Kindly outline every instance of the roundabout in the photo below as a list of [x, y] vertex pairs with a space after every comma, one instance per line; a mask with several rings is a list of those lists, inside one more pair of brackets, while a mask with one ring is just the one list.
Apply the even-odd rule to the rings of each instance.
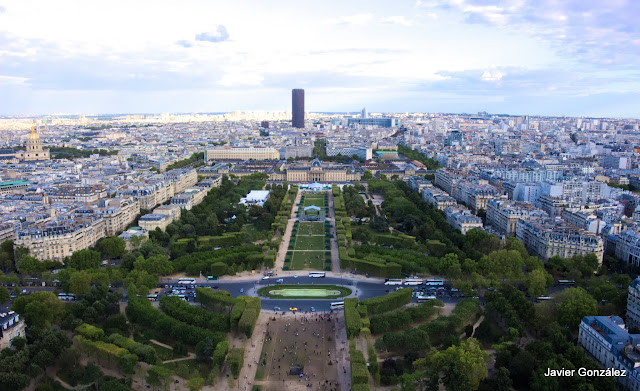
[[277, 286], [272, 286], [260, 288], [257, 293], [261, 296], [282, 299], [334, 299], [344, 297], [349, 295], [352, 293], [351, 289], [345, 287], [334, 285], [275, 285]]

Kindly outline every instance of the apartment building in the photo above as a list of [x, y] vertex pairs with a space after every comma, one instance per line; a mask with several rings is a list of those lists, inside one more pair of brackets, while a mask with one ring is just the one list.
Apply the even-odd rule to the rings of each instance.
[[0, 351], [11, 347], [13, 339], [19, 337], [26, 338], [25, 323], [18, 314], [13, 311], [0, 311]]
[[632, 281], [628, 289], [628, 297], [627, 304], [626, 321], [629, 329], [635, 328], [634, 329], [640, 330], [640, 277], [639, 277]]
[[192, 188], [185, 190], [186, 191], [171, 198], [170, 204], [174, 205], [178, 205], [182, 209], [190, 210], [195, 206], [202, 202], [207, 193], [206, 189], [198, 188]]
[[438, 210], [444, 211], [448, 207], [454, 207], [458, 204], [455, 199], [447, 194], [443, 191], [433, 186], [429, 186], [422, 189], [422, 199]]
[[561, 216], [563, 208], [568, 205], [567, 201], [561, 198], [548, 195], [543, 195], [538, 198], [537, 205], [540, 209], [546, 212], [552, 218]]
[[48, 196], [51, 203], [66, 203], [81, 202], [88, 203], [95, 202], [108, 196], [107, 189], [104, 185], [85, 186], [65, 185], [55, 185], [57, 186], [45, 189], [45, 191]]
[[447, 222], [455, 229], [459, 229], [462, 234], [466, 234], [469, 230], [474, 229], [481, 229], [483, 226], [482, 219], [476, 216], [472, 215], [470, 211], [466, 207], [462, 206], [448, 206], [444, 211]]
[[631, 265], [640, 266], [640, 232], [637, 228], [635, 229], [629, 227], [618, 234], [615, 243], [615, 253], [616, 257]]
[[127, 198], [102, 200], [98, 204], [99, 208], [98, 212], [105, 221], [106, 232], [107, 236], [113, 236], [125, 230], [129, 224], [135, 221], [136, 217], [140, 214], [140, 202], [132, 197]]
[[165, 177], [170, 181], [174, 183], [174, 194], [178, 194], [184, 192], [188, 188], [194, 186], [197, 182], [197, 173], [195, 169], [175, 169], [165, 173]]
[[436, 171], [435, 176], [435, 180], [434, 184], [439, 187], [451, 196], [454, 196], [457, 186], [459, 181], [456, 174], [452, 171], [445, 169], [440, 168]]
[[501, 199], [492, 199], [487, 202], [486, 215], [486, 224], [491, 226], [499, 232], [507, 236], [516, 236], [517, 222], [522, 218], [526, 219], [530, 216], [539, 216], [544, 217], [548, 216], [545, 212], [536, 208], [531, 203], [518, 202]]
[[153, 213], [146, 214], [139, 219], [138, 224], [140, 227], [147, 231], [155, 230], [155, 228], [159, 228], [164, 231], [170, 223], [179, 219], [181, 215], [181, 209], [180, 205], [174, 204], [164, 205], [158, 207], [153, 210]]
[[98, 215], [83, 215], [79, 218], [75, 215], [63, 215], [42, 223], [17, 231], [14, 243], [14, 247], [23, 246], [29, 248], [31, 255], [39, 259], [63, 260], [75, 251], [85, 249], [94, 245], [101, 239], [107, 236], [106, 231], [105, 219]]
[[640, 334], [630, 334], [625, 328], [624, 322], [619, 316], [587, 316], [582, 319], [579, 328], [578, 344], [605, 368], [614, 369], [620, 371], [625, 371], [625, 376], [613, 375], [622, 386], [631, 391], [640, 391]]
[[582, 210], [573, 208], [575, 209], [563, 209], [562, 214], [562, 218], [568, 223], [573, 225], [577, 227], [588, 231], [594, 233], [598, 234], [604, 228], [604, 224], [592, 211], [588, 210]]
[[278, 149], [270, 147], [266, 147], [262, 148], [258, 147], [219, 147], [205, 150], [205, 162], [208, 162], [222, 160], [278, 160], [280, 157], [280, 153]]
[[569, 258], [575, 255], [587, 255], [592, 253], [596, 255], [600, 263], [602, 262], [604, 250], [602, 238], [592, 233], [566, 223], [561, 219], [557, 219], [542, 217], [530, 217], [527, 219], [519, 219], [517, 224], [516, 233], [516, 238], [524, 243], [527, 249], [533, 254], [538, 256], [545, 261], [554, 256], [559, 256], [563, 258]]

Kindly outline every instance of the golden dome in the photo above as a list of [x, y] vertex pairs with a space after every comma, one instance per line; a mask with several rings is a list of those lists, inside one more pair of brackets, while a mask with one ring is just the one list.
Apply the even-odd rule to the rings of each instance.
[[31, 128], [30, 134], [28, 136], [28, 140], [39, 140], [39, 136], [35, 131], [35, 129], [33, 125]]

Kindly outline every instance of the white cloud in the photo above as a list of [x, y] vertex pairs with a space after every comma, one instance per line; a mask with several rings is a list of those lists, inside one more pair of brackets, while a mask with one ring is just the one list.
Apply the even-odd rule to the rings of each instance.
[[501, 80], [505, 74], [502, 72], [498, 70], [488, 70], [484, 71], [481, 77], [482, 80], [485, 81], [496, 82]]
[[344, 25], [354, 25], [361, 26], [367, 24], [373, 20], [373, 14], [369, 13], [361, 13], [353, 15], [345, 16], [336, 19], [332, 19], [329, 24]]
[[381, 19], [382, 24], [390, 24], [399, 25], [407, 27], [411, 27], [414, 23], [412, 21], [408, 20], [403, 16], [393, 16], [389, 17], [386, 17]]

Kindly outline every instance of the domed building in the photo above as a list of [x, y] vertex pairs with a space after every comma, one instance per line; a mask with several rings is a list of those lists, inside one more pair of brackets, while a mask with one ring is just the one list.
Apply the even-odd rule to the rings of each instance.
[[50, 153], [48, 149], [43, 149], [42, 142], [39, 136], [35, 131], [35, 129], [32, 125], [31, 131], [27, 138], [25, 151], [19, 151], [16, 155], [19, 160], [24, 161], [33, 161], [50, 160]]

